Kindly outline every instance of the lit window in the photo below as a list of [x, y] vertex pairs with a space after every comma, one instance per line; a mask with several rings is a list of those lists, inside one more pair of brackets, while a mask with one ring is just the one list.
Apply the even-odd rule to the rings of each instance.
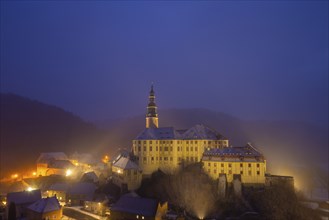
[[251, 164], [249, 162], [248, 167], [251, 167]]
[[257, 163], [257, 167], [259, 168], [260, 166], [261, 165]]
[[257, 171], [257, 175], [260, 175], [260, 171]]

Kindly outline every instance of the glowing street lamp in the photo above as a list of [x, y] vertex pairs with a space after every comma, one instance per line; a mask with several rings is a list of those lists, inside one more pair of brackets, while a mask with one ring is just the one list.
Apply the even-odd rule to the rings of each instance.
[[67, 170], [66, 171], [66, 176], [68, 176], [72, 175], [72, 171], [69, 169]]
[[11, 177], [14, 179], [18, 177], [18, 174], [13, 174]]
[[29, 192], [33, 190], [33, 188], [31, 187], [29, 187], [28, 186], [27, 191], [29, 191]]

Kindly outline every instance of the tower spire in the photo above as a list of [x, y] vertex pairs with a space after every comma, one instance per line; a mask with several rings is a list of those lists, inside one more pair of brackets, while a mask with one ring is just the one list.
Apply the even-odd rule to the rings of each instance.
[[157, 107], [155, 103], [155, 94], [153, 84], [153, 82], [152, 81], [151, 88], [149, 95], [149, 102], [147, 107], [146, 120], [146, 128], [158, 128], [158, 120]]

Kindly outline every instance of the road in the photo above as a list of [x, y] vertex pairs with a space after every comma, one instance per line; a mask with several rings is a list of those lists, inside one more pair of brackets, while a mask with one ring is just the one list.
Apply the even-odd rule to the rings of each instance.
[[[62, 219], [73, 220], [97, 220], [100, 218], [95, 218], [89, 215], [85, 214], [84, 213], [79, 211], [75, 209], [64, 207], [63, 210], [63, 215], [67, 216]], [[69, 218], [66, 218], [67, 217]]]

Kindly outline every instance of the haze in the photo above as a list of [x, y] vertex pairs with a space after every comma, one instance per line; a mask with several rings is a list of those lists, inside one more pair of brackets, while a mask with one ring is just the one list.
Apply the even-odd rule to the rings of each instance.
[[160, 115], [161, 109], [174, 108], [206, 108], [227, 113], [245, 119], [294, 120], [310, 122], [328, 127], [328, 1], [271, 1], [223, 2], [211, 1], [207, 2], [191, 1], [147, 2], [127, 1], [122, 2], [88, 1], [48, 1], [44, 2], [34, 1], [1, 1], [1, 92], [14, 93], [61, 107], [89, 120], [100, 120], [130, 116], [144, 113], [150, 84], [154, 81]]

